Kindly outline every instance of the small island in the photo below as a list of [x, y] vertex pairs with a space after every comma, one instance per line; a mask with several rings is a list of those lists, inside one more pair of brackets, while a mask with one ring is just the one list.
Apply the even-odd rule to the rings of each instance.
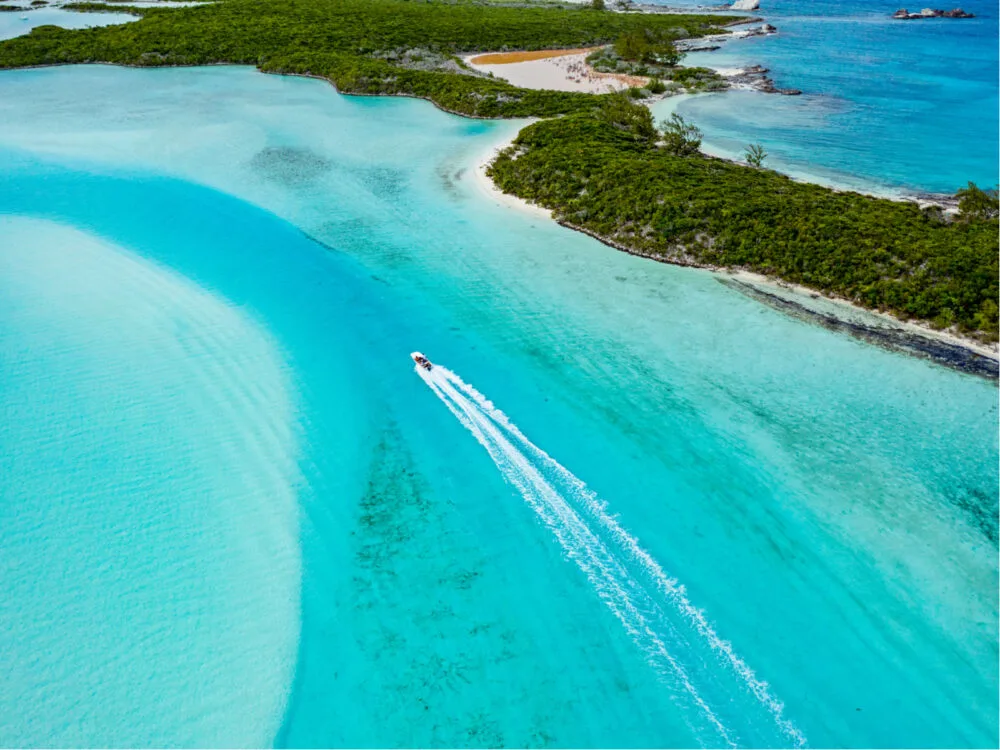
[[899, 20], [914, 20], [932, 18], [950, 18], [954, 19], [967, 18], [975, 18], [974, 14], [965, 11], [959, 8], [947, 11], [939, 9], [933, 9], [927, 8], [923, 9], [919, 12], [911, 13], [905, 8], [897, 11], [893, 14], [892, 18]]

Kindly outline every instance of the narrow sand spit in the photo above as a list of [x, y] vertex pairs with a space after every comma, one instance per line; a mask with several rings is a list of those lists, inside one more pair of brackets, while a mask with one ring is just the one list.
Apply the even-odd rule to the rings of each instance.
[[597, 72], [586, 63], [586, 57], [597, 48], [583, 49], [548, 50], [506, 53], [493, 53], [468, 56], [464, 60], [472, 69], [491, 74], [521, 88], [593, 93], [604, 93], [647, 84], [647, 79], [641, 77]]
[[490, 164], [502, 150], [510, 146], [520, 130], [537, 121], [536, 117], [524, 121], [520, 128], [501, 142], [491, 146], [484, 152], [478, 154], [472, 168], [473, 184], [480, 193], [495, 203], [541, 218], [550, 219], [552, 215], [550, 210], [523, 200], [518, 197], [502, 192], [493, 182], [486, 172]]

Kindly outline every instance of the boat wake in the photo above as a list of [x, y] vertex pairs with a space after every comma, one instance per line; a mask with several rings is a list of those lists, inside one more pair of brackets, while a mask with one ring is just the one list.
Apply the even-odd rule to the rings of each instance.
[[554, 535], [567, 557], [581, 569], [602, 601], [607, 606], [669, 690], [687, 725], [703, 746], [805, 746], [806, 738], [784, 715], [784, 706], [728, 643], [718, 636], [703, 612], [690, 603], [683, 586], [666, 574], [657, 561], [607, 512], [606, 506], [584, 483], [529, 440], [491, 401], [448, 369], [435, 364], [430, 370], [418, 364], [415, 371], [489, 454], [507, 482], [514, 487]]

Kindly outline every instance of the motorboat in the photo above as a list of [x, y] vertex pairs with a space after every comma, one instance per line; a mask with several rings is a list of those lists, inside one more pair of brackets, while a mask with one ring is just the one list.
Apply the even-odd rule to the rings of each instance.
[[433, 369], [433, 365], [421, 352], [411, 352], [411, 357], [415, 363], [427, 371], [431, 371]]

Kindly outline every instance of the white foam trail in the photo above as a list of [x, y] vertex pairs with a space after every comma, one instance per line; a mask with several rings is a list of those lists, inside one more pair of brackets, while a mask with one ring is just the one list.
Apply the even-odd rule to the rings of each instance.
[[[430, 372], [416, 366], [415, 371], [487, 451], [508, 482], [514, 486], [555, 536], [569, 558], [581, 568], [597, 592], [672, 691], [672, 698], [683, 708], [682, 715], [699, 740], [708, 745], [736, 745], [741, 740], [753, 742], [751, 737], [741, 738], [714, 710], [696, 683], [723, 691], [723, 703], [727, 698], [717, 667], [697, 655], [698, 645], [690, 637], [695, 636], [729, 669], [742, 688], [755, 697], [784, 737], [798, 747], [806, 744], [805, 736], [783, 715], [784, 707], [733, 648], [717, 635], [704, 614], [689, 601], [683, 586], [666, 574], [653, 557], [606, 512], [606, 506], [585, 484], [529, 440], [493, 403], [451, 371], [436, 364]], [[625, 567], [626, 560], [639, 568], [652, 585], [647, 587]], [[672, 621], [676, 620], [668, 605], [689, 625], [680, 629]], [[674, 654], [687, 652], [688, 661], [686, 665]], [[656, 592], [667, 600], [660, 604]]]
[[510, 433], [538, 460], [546, 465], [574, 489], [575, 496], [628, 553], [630, 558], [642, 565], [659, 590], [663, 592], [706, 640], [714, 651], [722, 655], [751, 691], [768, 709], [783, 732], [800, 747], [806, 745], [806, 738], [784, 715], [784, 704], [771, 694], [767, 682], [760, 680], [749, 666], [734, 650], [730, 642], [721, 638], [708, 621], [703, 611], [693, 605], [687, 597], [684, 586], [667, 574], [655, 559], [624, 529], [606, 511], [606, 505], [579, 479], [540, 448], [527, 439], [502, 411], [472, 386], [465, 383], [453, 373], [442, 368], [444, 374], [449, 380]]
[[674, 659], [641, 609], [650, 607], [650, 602], [635, 601], [638, 597], [626, 590], [629, 574], [559, 494], [483, 414], [447, 382], [422, 371], [421, 375], [455, 415], [477, 438], [490, 454], [507, 479], [516, 487], [554, 533], [563, 548], [585, 573], [603, 600], [650, 659], [650, 663], [667, 676], [672, 676], [681, 689], [678, 697], [696, 706], [704, 715], [717, 734], [710, 738], [705, 736], [705, 728], [689, 722], [690, 729], [714, 746], [720, 739], [729, 746], [736, 746], [729, 733], [701, 697], [682, 666]]

